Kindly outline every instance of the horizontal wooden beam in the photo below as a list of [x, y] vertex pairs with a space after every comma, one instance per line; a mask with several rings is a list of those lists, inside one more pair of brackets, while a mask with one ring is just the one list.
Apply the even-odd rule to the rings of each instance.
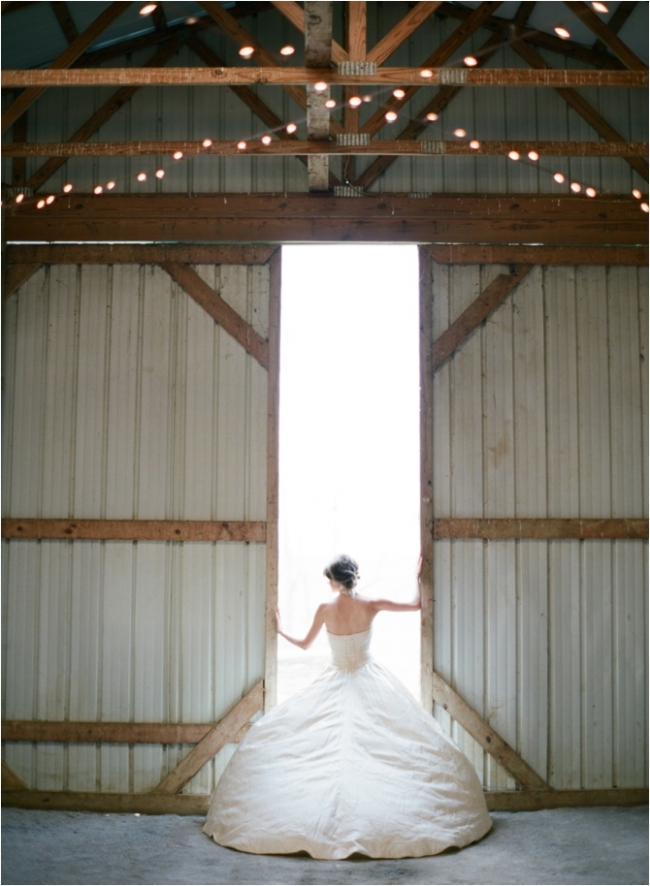
[[632, 519], [529, 518], [436, 518], [433, 525], [433, 537], [437, 539], [520, 539], [524, 538], [537, 539], [630, 539], [643, 540], [648, 538], [648, 519]]
[[[3, 720], [2, 725], [2, 741], [27, 742], [96, 743], [197, 744], [214, 728], [214, 724], [196, 724], [108, 722], [35, 721], [25, 720]], [[249, 724], [245, 724], [233, 737], [232, 742], [237, 742], [248, 732]]]
[[101, 520], [2, 518], [2, 537], [10, 539], [112, 540], [151, 541], [231, 541], [264, 542], [266, 538], [266, 524], [262, 521], [231, 521]]
[[279, 247], [266, 245], [184, 244], [177, 245], [135, 244], [76, 244], [72, 245], [16, 245], [7, 247], [5, 257], [6, 263], [83, 264], [142, 264], [172, 261], [196, 264], [219, 264], [262, 265], [267, 263]]
[[346, 199], [326, 195], [288, 194], [231, 194], [77, 195], [58, 200], [42, 211], [31, 205], [9, 205], [5, 207], [5, 235], [9, 243], [31, 241], [50, 242], [152, 242], [263, 243], [341, 241], [565, 245], [647, 245], [648, 217], [631, 197], [619, 196], [586, 197], [541, 195], [434, 194], [426, 198], [410, 198], [405, 195], [385, 194]]
[[489, 811], [526, 811], [570, 807], [624, 806], [648, 804], [648, 787], [633, 788], [561, 790], [485, 791], [485, 797]]
[[168, 68], [135, 67], [129, 68], [86, 68], [2, 70], [2, 85], [9, 88], [64, 87], [186, 85], [263, 85], [292, 86], [312, 84], [325, 80], [330, 86], [341, 85], [407, 85], [430, 86], [447, 85], [485, 87], [507, 86], [516, 87], [595, 87], [642, 88], [648, 86], [648, 72], [623, 70], [455, 68], [439, 67], [424, 69], [417, 67], [379, 67], [375, 74], [341, 73], [337, 69], [297, 67], [234, 67], [204, 68], [179, 66]]
[[491, 155], [506, 156], [515, 150], [525, 161], [527, 153], [535, 151], [540, 157], [559, 156], [600, 157], [646, 157], [649, 152], [648, 142], [554, 141], [489, 140], [478, 142], [476, 147], [464, 140], [432, 140], [422, 139], [370, 140], [364, 144], [341, 144], [333, 140], [276, 140], [267, 145], [255, 140], [241, 142], [227, 141], [213, 142], [208, 149], [198, 140], [155, 141], [147, 140], [115, 142], [9, 142], [2, 148], [5, 157], [54, 157], [145, 156], [172, 155], [180, 150], [185, 156], [222, 155], [370, 155], [400, 156], [443, 155]]
[[437, 262], [443, 264], [509, 264], [513, 262], [519, 263], [563, 265], [614, 265], [647, 266], [649, 261], [649, 251], [647, 247], [626, 247], [604, 246], [599, 247], [527, 246], [516, 245], [502, 246], [493, 246], [453, 244], [438, 244], [430, 247], [431, 256]]
[[79, 811], [112, 813], [139, 813], [157, 815], [169, 814], [184, 815], [206, 815], [211, 797], [205, 794], [115, 793], [19, 790], [2, 791], [2, 806], [16, 808]]

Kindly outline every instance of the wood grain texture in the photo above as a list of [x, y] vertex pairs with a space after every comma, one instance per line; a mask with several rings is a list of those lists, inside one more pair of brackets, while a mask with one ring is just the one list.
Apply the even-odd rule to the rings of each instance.
[[526, 789], [546, 790], [550, 787], [461, 697], [455, 691], [437, 672], [433, 674], [433, 698], [445, 710], [504, 768]]
[[432, 350], [432, 372], [436, 371], [457, 349], [472, 333], [501, 303], [516, 287], [532, 268], [530, 264], [516, 266], [514, 273], [507, 275], [499, 275], [468, 307], [434, 343]]
[[[159, 744], [197, 744], [214, 728], [214, 724], [185, 723], [84, 722], [58, 721], [5, 720], [1, 722], [3, 741], [24, 742], [100, 743]], [[238, 742], [250, 728], [250, 724], [244, 724], [232, 738], [232, 742]]]
[[629, 519], [529, 518], [438, 518], [433, 523], [433, 538], [500, 539], [532, 538], [543, 539], [621, 539], [644, 540], [648, 539], [648, 519]]
[[266, 524], [262, 521], [179, 521], [135, 520], [91, 520], [2, 518], [2, 537], [10, 539], [50, 539], [73, 540], [77, 539], [150, 541], [233, 541], [264, 542], [266, 538]]
[[[305, 34], [305, 17], [304, 8], [292, 0], [272, 0], [271, 4], [289, 20], [301, 33]], [[347, 51], [333, 39], [331, 44], [332, 58], [333, 62], [347, 61], [350, 57]]]
[[[380, 65], [390, 57], [410, 36], [421, 24], [441, 6], [441, 2], [418, 2], [413, 7], [367, 54], [367, 60]], [[363, 56], [353, 55], [350, 47], [350, 59], [363, 59]], [[353, 2], [349, 5], [353, 8], [359, 4]], [[364, 23], [364, 45], [365, 43], [365, 21]]]
[[356, 61], [365, 61], [367, 50], [367, 5], [366, 0], [359, 0], [359, 2], [351, 2], [347, 4], [347, 19], [346, 26], [348, 55], [349, 59]]
[[237, 341], [250, 354], [264, 367], [268, 369], [268, 343], [233, 309], [187, 264], [176, 262], [165, 261], [160, 263], [161, 267], [190, 295], [212, 316], [215, 321]]
[[530, 811], [540, 809], [546, 809], [572, 807], [623, 806], [648, 804], [648, 788], [640, 787], [638, 788], [567, 790], [485, 791], [485, 797], [489, 811]]
[[217, 264], [262, 265], [267, 263], [279, 247], [263, 245], [189, 244], [185, 245], [125, 244], [81, 244], [77, 245], [9, 245], [6, 251], [6, 261], [11, 264], [35, 263], [54, 264], [146, 264], [167, 261], [197, 264]]
[[82, 792], [21, 790], [2, 792], [2, 805], [6, 807], [33, 809], [47, 809], [111, 813], [128, 813], [194, 815], [206, 815], [210, 799], [209, 795], [177, 794]]
[[648, 247], [565, 247], [561, 246], [547, 247], [514, 245], [506, 246], [491, 246], [452, 244], [441, 244], [430, 247], [431, 256], [436, 262], [444, 264], [502, 264], [511, 262], [537, 264], [584, 265], [614, 265], [647, 266], [649, 258]]
[[155, 793], [178, 793], [197, 773], [209, 761], [228, 743], [232, 741], [234, 736], [254, 714], [262, 708], [264, 702], [263, 681], [259, 681], [253, 689], [229, 712], [161, 782], [154, 790]]

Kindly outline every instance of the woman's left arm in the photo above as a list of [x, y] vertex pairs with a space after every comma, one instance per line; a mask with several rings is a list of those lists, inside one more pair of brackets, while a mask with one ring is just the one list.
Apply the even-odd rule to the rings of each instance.
[[313, 622], [305, 638], [301, 640], [296, 638], [291, 637], [281, 630], [280, 616], [279, 611], [276, 611], [277, 633], [283, 637], [291, 643], [305, 650], [309, 648], [320, 631], [324, 623], [324, 614], [325, 604], [321, 604], [316, 611]]

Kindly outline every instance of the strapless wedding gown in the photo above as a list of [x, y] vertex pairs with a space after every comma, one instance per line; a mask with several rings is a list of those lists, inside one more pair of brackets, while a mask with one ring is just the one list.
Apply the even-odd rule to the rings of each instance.
[[341, 859], [358, 852], [377, 859], [432, 855], [451, 847], [463, 847], [481, 838], [492, 826], [476, 771], [461, 751], [391, 673], [369, 656], [370, 631], [343, 636], [328, 634], [333, 661], [311, 685], [271, 711], [252, 726], [228, 764], [213, 795], [203, 831], [221, 845], [259, 854], [281, 854], [305, 851], [317, 859]]

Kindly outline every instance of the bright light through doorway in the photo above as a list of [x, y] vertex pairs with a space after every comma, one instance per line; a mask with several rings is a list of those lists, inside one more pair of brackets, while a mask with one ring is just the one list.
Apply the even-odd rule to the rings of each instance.
[[[360, 594], [411, 601], [416, 589], [415, 573], [419, 549], [419, 459], [418, 262], [416, 246], [344, 245], [283, 246], [280, 396], [280, 561], [279, 600], [284, 630], [295, 636], [305, 636], [317, 606], [332, 597], [322, 570], [335, 555], [347, 552], [361, 564]], [[373, 626], [373, 655], [390, 668], [419, 699], [419, 613], [380, 613]], [[280, 702], [317, 676], [329, 659], [324, 631], [307, 654], [279, 637], [278, 695]]]

